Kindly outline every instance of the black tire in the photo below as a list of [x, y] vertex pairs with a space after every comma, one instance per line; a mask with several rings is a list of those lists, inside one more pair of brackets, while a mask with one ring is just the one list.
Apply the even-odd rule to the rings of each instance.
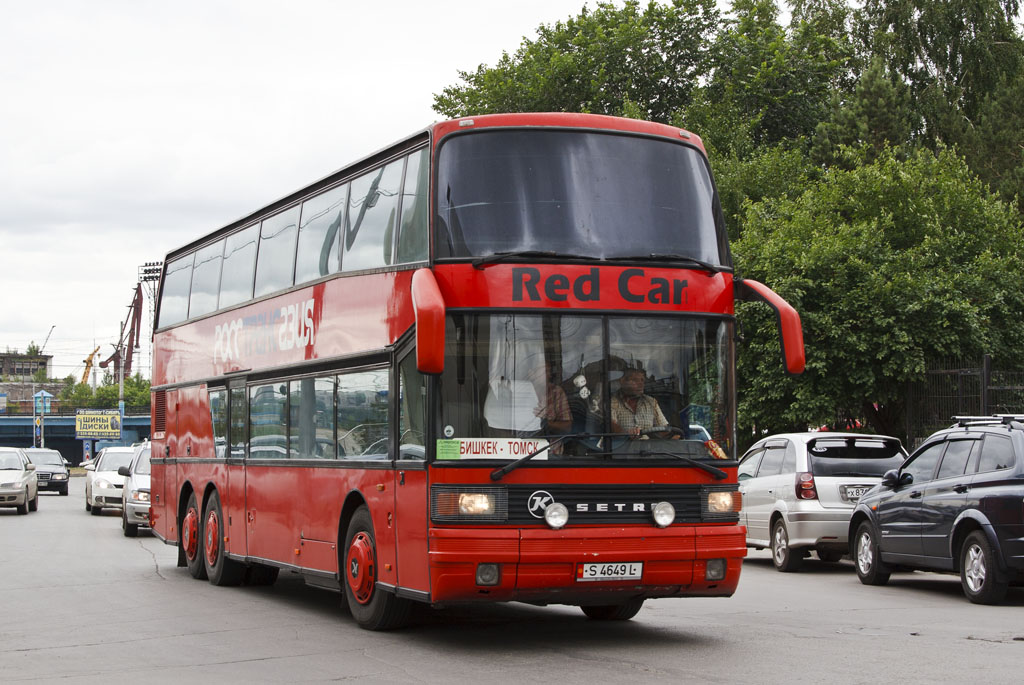
[[122, 508], [122, 523], [123, 533], [125, 537], [136, 537], [138, 533], [138, 524], [129, 524], [127, 520], [127, 513], [126, 508]]
[[102, 507], [101, 507], [97, 505], [93, 505], [91, 508], [91, 514], [95, 516], [98, 516], [102, 514]]
[[59, 495], [62, 496], [68, 496], [69, 491], [67, 486], [65, 486], [65, 487], [59, 490]]
[[36, 497], [32, 499], [29, 503], [29, 511], [34, 512], [38, 510], [38, 491]]
[[206, 509], [203, 520], [202, 555], [207, 577], [212, 584], [219, 586], [237, 586], [242, 582], [245, 576], [245, 566], [227, 557], [223, 545], [224, 538], [223, 517], [218, 493], [214, 491], [207, 500]]
[[771, 547], [773, 564], [779, 572], [795, 572], [801, 568], [803, 560], [802, 553], [798, 550], [792, 549], [789, 545], [788, 532], [783, 519], [779, 518], [772, 526]]
[[816, 552], [819, 559], [824, 562], [833, 563], [840, 561], [843, 555], [842, 551], [827, 549], [825, 550], [817, 550]]
[[85, 509], [87, 512], [91, 512], [92, 508], [91, 504], [89, 502], [87, 496], [85, 504]]
[[621, 604], [612, 605], [584, 606], [580, 607], [583, 613], [591, 620], [612, 621], [623, 621], [631, 619], [639, 612], [642, 607], [644, 602], [644, 598], [633, 598]]
[[251, 586], [272, 586], [276, 581], [279, 574], [279, 568], [260, 564], [253, 564], [245, 569], [243, 580], [246, 585]]
[[862, 521], [858, 527], [855, 537], [853, 551], [853, 558], [859, 579], [864, 585], [885, 585], [890, 577], [892, 569], [881, 561], [876, 532], [870, 521]]
[[22, 515], [27, 515], [29, 511], [29, 506], [30, 501], [28, 497], [29, 490], [26, 486], [25, 493], [25, 497], [23, 503], [16, 506], [17, 514]]
[[361, 628], [372, 630], [387, 630], [400, 627], [408, 621], [412, 606], [411, 601], [376, 587], [377, 573], [377, 556], [372, 521], [368, 509], [362, 505], [354, 514], [349, 524], [346, 534], [341, 567], [343, 592], [351, 614]]
[[193, 578], [203, 580], [207, 578], [206, 570], [201, 551], [202, 547], [202, 514], [193, 491], [189, 497], [182, 520], [179, 526], [179, 547], [183, 551], [187, 567]]
[[976, 530], [968, 535], [962, 547], [959, 561], [961, 581], [964, 594], [972, 603], [989, 605], [1001, 603], [1007, 593], [1009, 582], [1000, 572], [994, 550], [983, 532]]

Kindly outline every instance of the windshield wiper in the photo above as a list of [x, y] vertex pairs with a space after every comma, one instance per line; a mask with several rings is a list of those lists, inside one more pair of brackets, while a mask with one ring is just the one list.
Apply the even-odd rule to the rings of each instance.
[[690, 465], [706, 471], [719, 480], [727, 478], [728, 474], [724, 471], [718, 468], [686, 456], [681, 454], [659, 451], [660, 452], [644, 451], [640, 451], [639, 456], [666, 456], [680, 460]]
[[532, 459], [541, 453], [567, 440], [572, 439], [600, 438], [607, 437], [622, 437], [627, 435], [623, 433], [577, 433], [573, 434], [564, 434], [553, 440], [546, 445], [523, 457], [491, 472], [490, 476], [491, 480], [495, 481], [499, 480], [508, 473], [516, 469], [521, 465]]
[[723, 267], [717, 266], [705, 261], [684, 255], [668, 253], [649, 253], [644, 255], [607, 257], [606, 261], [679, 261], [700, 267], [701, 270], [707, 271], [710, 275], [714, 275], [723, 270]]
[[472, 264], [475, 269], [481, 270], [487, 265], [499, 263], [505, 261], [523, 258], [575, 259], [579, 259], [581, 255], [575, 255], [551, 251], [535, 250], [526, 250], [524, 251], [516, 251], [500, 252], [490, 255], [477, 258], [473, 260]]

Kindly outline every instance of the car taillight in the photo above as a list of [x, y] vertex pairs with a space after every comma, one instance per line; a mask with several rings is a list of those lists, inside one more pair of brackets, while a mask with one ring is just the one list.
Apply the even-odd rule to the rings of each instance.
[[800, 472], [796, 474], [796, 495], [798, 499], [809, 500], [818, 498], [815, 485], [813, 474], [809, 472]]

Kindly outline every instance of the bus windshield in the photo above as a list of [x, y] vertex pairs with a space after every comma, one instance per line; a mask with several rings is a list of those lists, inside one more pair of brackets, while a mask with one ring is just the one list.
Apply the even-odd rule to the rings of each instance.
[[675, 456], [705, 459], [734, 458], [733, 417], [731, 413], [733, 336], [731, 323], [723, 319], [699, 318], [585, 316], [500, 313], [491, 315], [454, 313], [447, 320], [445, 369], [441, 376], [438, 459], [519, 458], [550, 443], [550, 451], [537, 459], [670, 459]]
[[705, 159], [695, 148], [663, 139], [575, 130], [505, 130], [487, 130], [454, 137], [442, 145], [438, 159], [436, 254], [438, 258], [465, 258], [526, 251], [541, 251], [592, 258], [619, 259], [659, 255], [685, 257], [716, 265], [729, 265], [725, 237], [717, 218], [715, 191]]

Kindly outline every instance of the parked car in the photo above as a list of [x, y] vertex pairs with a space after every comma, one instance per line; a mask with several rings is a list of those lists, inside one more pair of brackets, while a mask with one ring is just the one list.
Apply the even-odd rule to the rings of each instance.
[[38, 489], [35, 465], [30, 462], [21, 449], [16, 448], [0, 447], [0, 507], [16, 507], [18, 514], [26, 514], [30, 511], [36, 511], [38, 506]]
[[149, 528], [150, 494], [150, 459], [151, 449], [149, 443], [136, 448], [134, 456], [129, 466], [121, 466], [117, 472], [126, 479], [122, 491], [122, 526], [125, 537], [135, 537], [140, 526]]
[[23, 451], [31, 463], [35, 464], [39, 490], [46, 491], [55, 491], [64, 496], [68, 496], [69, 478], [69, 470], [66, 461], [58, 451], [45, 448], [27, 448]]
[[849, 524], [851, 551], [861, 582], [870, 585], [885, 585], [895, 567], [954, 573], [959, 573], [964, 594], [972, 603], [993, 604], [1002, 601], [1010, 583], [1024, 580], [1024, 416], [999, 416], [995, 417], [958, 417], [955, 425], [931, 435], [900, 468], [884, 474], [881, 484], [862, 498]]
[[742, 456], [738, 470], [739, 488], [742, 495], [741, 523], [746, 525], [747, 546], [759, 549], [770, 547], [775, 568], [784, 572], [796, 571], [812, 549], [822, 561], [838, 561], [848, 549], [848, 530], [850, 517], [859, 498], [878, 483], [885, 472], [898, 467], [907, 456], [899, 439], [887, 436], [850, 433], [807, 432], [775, 435], [758, 441]]
[[84, 467], [86, 472], [85, 494], [86, 500], [85, 509], [95, 515], [101, 514], [104, 507], [120, 508], [122, 504], [122, 494], [125, 478], [117, 472], [120, 467], [130, 465], [136, 449], [129, 447], [108, 447], [101, 450], [92, 462]]

